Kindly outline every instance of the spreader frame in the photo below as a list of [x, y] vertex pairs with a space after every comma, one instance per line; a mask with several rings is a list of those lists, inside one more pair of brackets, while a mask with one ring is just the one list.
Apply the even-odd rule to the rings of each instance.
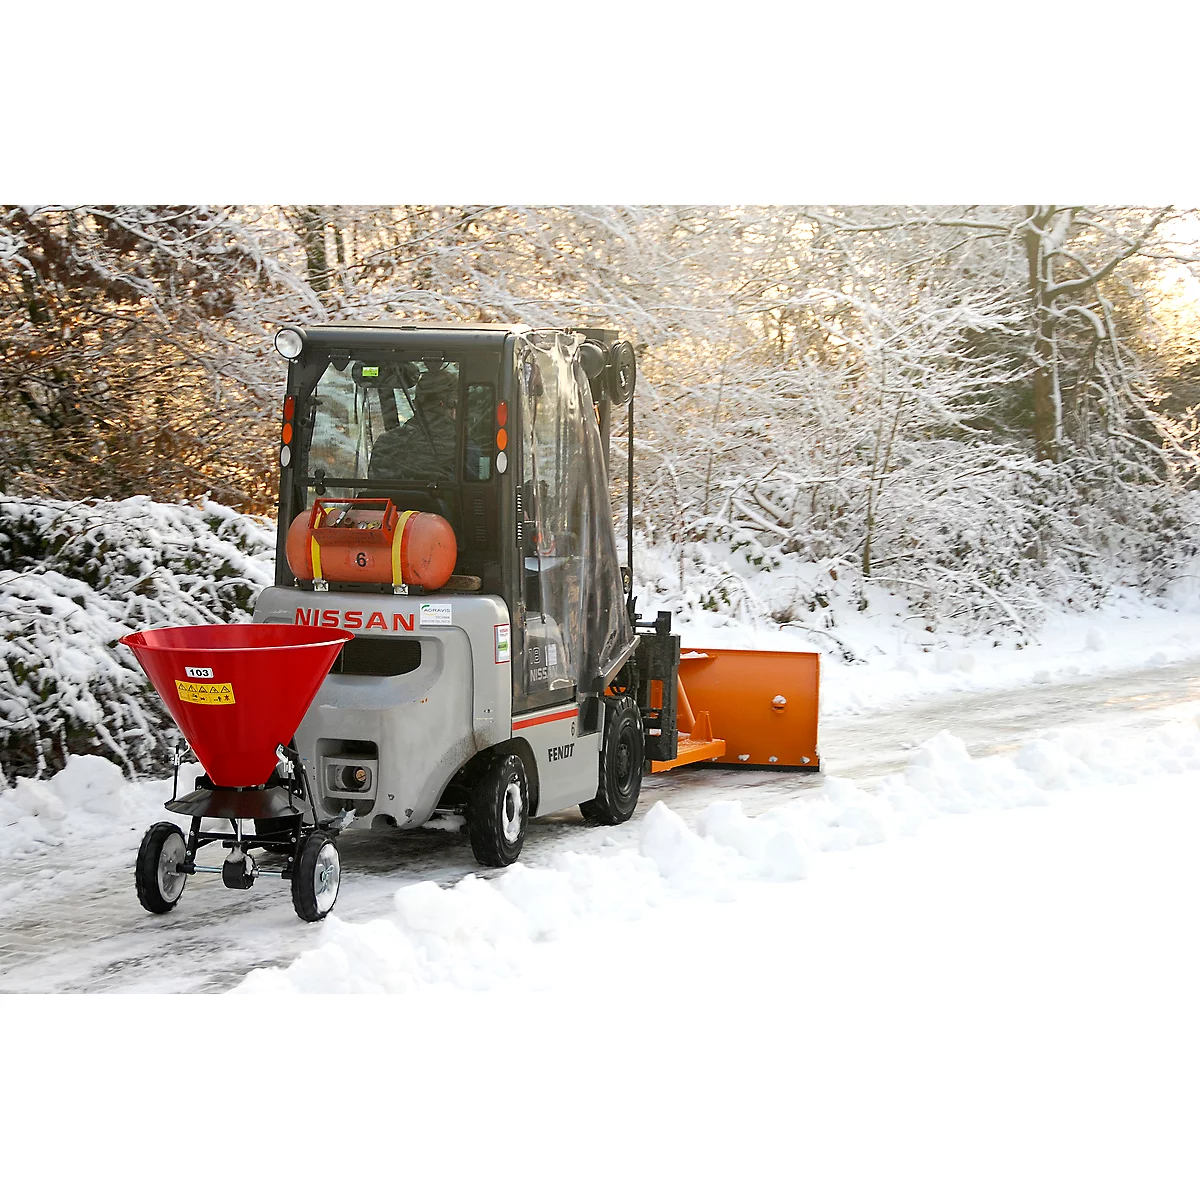
[[[220, 874], [227, 888], [247, 891], [259, 876], [291, 881], [303, 842], [308, 835], [320, 830], [335, 835], [347, 824], [347, 813], [321, 820], [304, 765], [294, 746], [278, 747], [282, 761], [265, 784], [254, 787], [217, 787], [205, 773], [197, 776], [195, 790], [182, 797], [177, 796], [180, 762], [176, 760], [174, 796], [164, 807], [175, 814], [191, 817], [184, 859], [178, 870], [182, 874]], [[222, 866], [203, 866], [195, 862], [200, 848], [218, 843], [231, 852]], [[286, 864], [281, 871], [263, 870], [249, 851], [259, 849], [286, 855]], [[261, 834], [257, 822], [266, 819], [274, 821], [289, 817], [294, 819], [287, 828]], [[202, 829], [204, 819], [229, 821], [233, 831]], [[240, 824], [246, 820], [255, 821], [255, 833], [245, 833]]]

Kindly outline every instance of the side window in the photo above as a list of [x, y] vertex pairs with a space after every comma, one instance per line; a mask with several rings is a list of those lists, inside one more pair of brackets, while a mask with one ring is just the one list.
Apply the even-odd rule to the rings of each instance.
[[568, 357], [558, 345], [546, 349], [527, 345], [519, 366], [523, 424], [521, 491], [524, 523], [525, 635], [526, 683], [529, 692], [566, 686], [578, 682], [581, 641], [581, 583], [582, 503], [586, 469], [580, 443], [580, 400]]
[[[489, 481], [493, 476], [494, 451], [504, 449], [503, 445], [498, 444], [495, 428], [495, 390], [492, 384], [469, 383], [467, 387], [467, 406], [464, 478], [470, 481]], [[503, 433], [503, 439], [507, 440], [507, 433]]]
[[313, 421], [308, 463], [309, 472], [321, 469], [329, 476], [349, 476], [355, 474], [355, 437], [359, 399], [357, 388], [349, 373], [330, 364], [326, 368], [314, 390]]

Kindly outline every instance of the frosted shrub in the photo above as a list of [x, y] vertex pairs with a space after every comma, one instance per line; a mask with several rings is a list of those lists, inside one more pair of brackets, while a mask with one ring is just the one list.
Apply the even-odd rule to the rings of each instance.
[[157, 626], [245, 620], [257, 591], [273, 580], [274, 526], [208, 502], [193, 506], [158, 504], [141, 496], [119, 501], [70, 502], [0, 496], [0, 769], [10, 783], [16, 775], [38, 775], [62, 768], [69, 753], [95, 753], [111, 759], [132, 775], [163, 767], [176, 729], [132, 656], [117, 640], [126, 633]]

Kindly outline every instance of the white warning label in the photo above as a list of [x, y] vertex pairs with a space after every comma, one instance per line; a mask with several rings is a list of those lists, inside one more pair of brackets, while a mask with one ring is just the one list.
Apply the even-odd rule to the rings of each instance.
[[450, 603], [421, 603], [420, 608], [420, 626], [448, 626], [452, 624]]

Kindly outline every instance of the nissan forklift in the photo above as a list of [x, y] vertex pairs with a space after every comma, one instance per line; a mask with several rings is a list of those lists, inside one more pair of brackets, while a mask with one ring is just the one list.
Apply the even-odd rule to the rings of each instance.
[[[502, 867], [518, 859], [530, 820], [577, 806], [587, 822], [609, 825], [627, 821], [637, 806], [644, 773], [701, 761], [748, 767], [816, 770], [817, 655], [682, 647], [666, 612], [642, 622], [633, 601], [633, 403], [637, 372], [633, 346], [604, 329], [536, 329], [521, 325], [413, 323], [286, 327], [274, 344], [289, 364], [279, 443], [280, 485], [276, 582], [258, 597], [253, 621], [341, 634], [338, 654], [296, 730], [292, 745], [319, 823], [413, 830], [443, 811], [463, 815], [474, 855], [483, 866]], [[618, 555], [608, 472], [612, 424], [623, 409], [628, 437], [624, 569]], [[270, 839], [273, 818], [262, 818], [257, 832]]]

